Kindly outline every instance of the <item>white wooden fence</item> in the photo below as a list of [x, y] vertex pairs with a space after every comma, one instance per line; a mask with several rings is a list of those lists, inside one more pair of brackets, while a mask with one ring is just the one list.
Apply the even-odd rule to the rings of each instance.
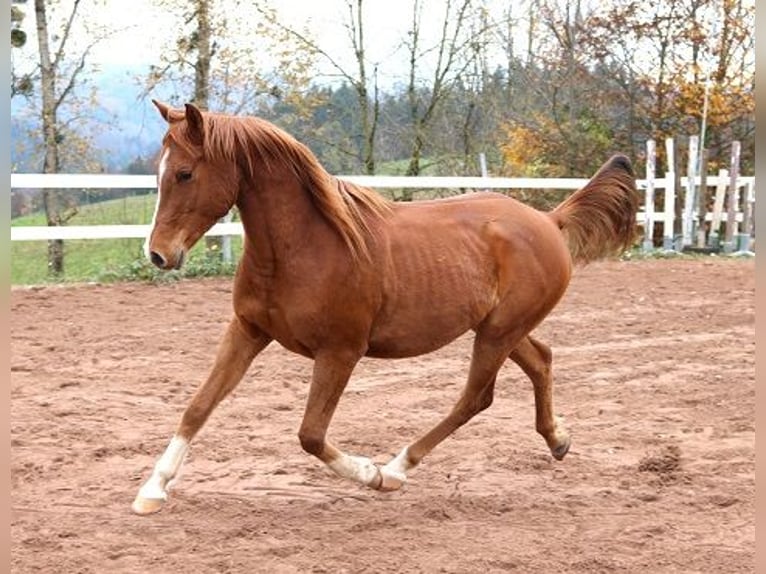
[[[340, 176], [345, 180], [375, 188], [409, 188], [426, 189], [430, 188], [483, 190], [494, 189], [542, 189], [575, 190], [587, 184], [588, 178], [437, 177], [369, 176]], [[656, 222], [661, 222], [663, 229], [663, 246], [673, 248], [673, 222], [675, 218], [675, 194], [690, 189], [688, 177], [680, 178], [681, 190], [675, 190], [675, 176], [670, 172], [663, 178], [638, 179], [637, 184], [644, 196], [644, 202], [637, 216], [637, 223], [645, 228], [645, 248], [649, 248]], [[65, 194], [67, 189], [156, 189], [156, 177], [151, 175], [67, 174], [27, 174], [13, 173], [11, 177], [11, 189], [58, 189]], [[11, 226], [11, 241], [34, 241], [56, 239], [88, 239], [143, 238], [149, 233], [150, 225], [90, 225], [86, 226]], [[733, 219], [726, 218], [725, 223], [737, 225], [748, 217], [743, 217], [755, 201], [755, 179], [751, 176], [739, 176], [732, 183], [725, 169], [718, 176], [707, 176], [706, 185], [717, 188], [714, 210], [705, 214], [705, 220], [711, 222], [711, 230], [717, 232], [724, 219], [724, 194], [733, 186], [736, 191], [733, 205]], [[241, 223], [217, 223], [208, 231], [208, 235], [225, 236], [242, 234]], [[654, 199], [657, 190], [664, 190], [664, 199], [661, 212], [656, 210]], [[745, 189], [745, 201], [740, 201], [738, 193]], [[687, 213], [685, 209], [682, 217], [697, 217], [696, 213]], [[701, 183], [699, 175], [694, 181], [697, 186]], [[740, 204], [746, 207], [745, 214], [739, 208]]]

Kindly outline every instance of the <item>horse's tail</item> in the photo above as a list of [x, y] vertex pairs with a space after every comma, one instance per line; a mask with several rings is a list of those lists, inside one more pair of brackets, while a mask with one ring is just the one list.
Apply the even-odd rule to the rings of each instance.
[[630, 161], [625, 155], [614, 155], [598, 171], [584, 187], [578, 190], [566, 199], [548, 214], [564, 233], [573, 262], [582, 264], [611, 255], [620, 253], [632, 245], [636, 234], [636, 216], [639, 201], [634, 172]]

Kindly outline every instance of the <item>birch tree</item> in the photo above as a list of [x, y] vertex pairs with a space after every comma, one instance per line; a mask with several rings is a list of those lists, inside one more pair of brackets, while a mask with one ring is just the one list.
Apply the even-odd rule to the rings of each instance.
[[[71, 126], [77, 118], [74, 114], [63, 115], [63, 110], [78, 105], [79, 96], [75, 89], [86, 81], [86, 69], [88, 60], [95, 45], [106, 37], [106, 32], [101, 30], [90, 36], [89, 41], [76, 43], [75, 35], [83, 29], [77, 29], [81, 17], [82, 1], [60, 2], [49, 0], [35, 0], [34, 5], [38, 55], [39, 61], [38, 72], [41, 121], [43, 144], [43, 173], [57, 173], [61, 171], [63, 158], [68, 148], [70, 152], [79, 138]], [[59, 192], [54, 189], [44, 189], [42, 194], [47, 226], [62, 226], [76, 214], [76, 205], [62, 200]], [[48, 241], [48, 270], [53, 276], [60, 276], [64, 270], [64, 240], [57, 239]], [[57, 32], [51, 35], [50, 18], [54, 14]], [[33, 75], [28, 81], [33, 82]]]

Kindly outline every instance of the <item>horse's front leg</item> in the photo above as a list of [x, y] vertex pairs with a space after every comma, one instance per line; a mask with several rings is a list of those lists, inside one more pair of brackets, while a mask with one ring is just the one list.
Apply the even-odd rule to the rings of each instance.
[[382, 478], [379, 470], [372, 461], [366, 458], [343, 453], [326, 439], [327, 430], [338, 403], [353, 370], [361, 355], [347, 352], [321, 352], [315, 358], [312, 380], [303, 419], [299, 432], [299, 439], [304, 450], [318, 458], [337, 474], [344, 477], [374, 488], [379, 488]]
[[143, 515], [159, 511], [167, 499], [168, 485], [178, 473], [191, 441], [219, 402], [232, 391], [241, 380], [255, 356], [268, 345], [271, 340], [266, 334], [254, 333], [251, 329], [246, 332], [236, 316], [231, 322], [220, 344], [214, 365], [207, 379], [200, 387], [183, 413], [178, 429], [161, 457], [157, 461], [149, 478], [141, 487], [132, 505], [133, 512]]

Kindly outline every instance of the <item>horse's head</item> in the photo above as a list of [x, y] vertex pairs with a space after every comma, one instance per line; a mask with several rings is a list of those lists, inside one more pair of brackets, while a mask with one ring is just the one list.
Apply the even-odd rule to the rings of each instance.
[[206, 124], [211, 119], [192, 104], [186, 104], [184, 110], [173, 109], [159, 101], [153, 101], [162, 116], [168, 123], [168, 130], [163, 140], [157, 179], [157, 200], [150, 233], [144, 245], [145, 254], [153, 264], [162, 269], [177, 269], [181, 267], [188, 252], [199, 239], [222, 217], [230, 210], [236, 199], [240, 175], [235, 161], [214, 161], [208, 150], [209, 131]]

